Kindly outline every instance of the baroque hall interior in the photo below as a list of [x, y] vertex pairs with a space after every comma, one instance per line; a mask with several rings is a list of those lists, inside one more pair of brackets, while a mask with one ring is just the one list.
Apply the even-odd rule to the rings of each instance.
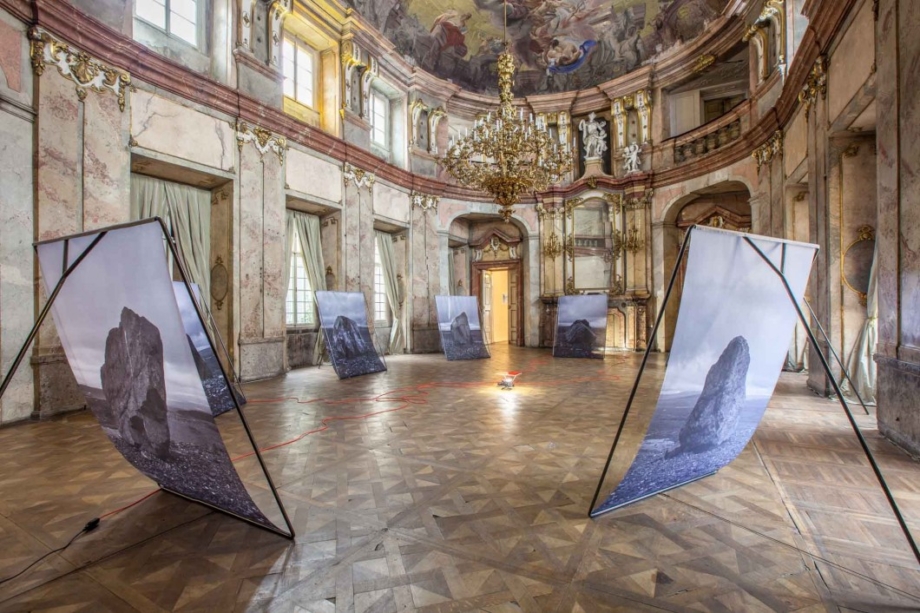
[[[0, 377], [8, 374], [51, 293], [34, 245], [159, 216], [181, 258], [166, 254], [173, 281], [194, 283], [221, 368], [238, 380], [249, 423], [297, 536], [292, 542], [163, 491], [135, 505], [153, 486], [106, 439], [65, 351], [68, 340], [49, 315], [28, 344], [0, 403], [0, 611], [256, 611], [583, 611], [920, 611], [920, 570], [853, 431], [863, 434], [911, 531], [920, 536], [920, 115], [915, 85], [920, 77], [920, 1], [908, 0], [0, 0]], [[699, 226], [818, 246], [801, 306], [810, 327], [797, 323], [763, 422], [738, 459], [715, 475], [591, 520], [585, 514], [628, 400], [650, 416], [678, 330], [678, 313], [691, 280], [682, 245]], [[484, 147], [479, 134], [533, 134], [547, 148], [523, 174], [550, 174], [548, 157], [565, 162], [560, 173], [515, 195], [513, 206], [452, 171], [464, 144]], [[371, 336], [386, 372], [338, 380], [331, 368], [315, 294], [321, 291], [362, 293]], [[601, 361], [552, 359], [562, 302], [572, 296], [603, 296], [607, 304]], [[436, 297], [475, 297], [490, 360], [446, 362]], [[244, 457], [248, 428], [222, 423], [216, 418], [231, 458]], [[100, 529], [68, 544], [82, 524], [102, 514]], [[50, 556], [14, 580], [3, 580], [46, 553]], [[499, 164], [461, 159], [478, 172]], [[840, 383], [853, 423], [835, 396]], [[520, 372], [508, 391], [494, 383]]]

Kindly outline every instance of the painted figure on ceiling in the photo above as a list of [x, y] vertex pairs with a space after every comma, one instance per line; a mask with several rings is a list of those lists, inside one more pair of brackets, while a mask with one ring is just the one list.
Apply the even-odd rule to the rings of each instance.
[[425, 66], [436, 67], [440, 54], [451, 48], [460, 58], [466, 56], [468, 52], [466, 42], [466, 23], [472, 17], [471, 13], [461, 13], [454, 8], [443, 13], [436, 18], [430, 32], [433, 41]]

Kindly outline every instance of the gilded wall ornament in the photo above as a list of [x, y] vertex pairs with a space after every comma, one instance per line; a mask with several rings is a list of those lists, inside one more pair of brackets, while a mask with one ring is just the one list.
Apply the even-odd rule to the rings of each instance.
[[755, 150], [752, 155], [757, 162], [758, 171], [765, 165], [780, 157], [783, 152], [783, 132], [778, 129], [765, 144]]
[[544, 244], [543, 251], [545, 257], [555, 261], [557, 257], [561, 255], [563, 250], [562, 244], [557, 233], [553, 231]]
[[279, 162], [283, 164], [287, 147], [287, 142], [285, 138], [281, 136], [274, 135], [268, 130], [259, 126], [251, 125], [242, 120], [237, 120], [235, 126], [236, 136], [238, 147], [241, 150], [246, 143], [252, 143], [263, 158], [267, 152], [272, 151], [277, 155]]
[[642, 210], [650, 208], [654, 197], [654, 191], [652, 188], [648, 188], [641, 196], [626, 199], [623, 206], [624, 210], [629, 211]]
[[343, 171], [343, 177], [346, 187], [350, 182], [354, 182], [355, 186], [359, 188], [366, 188], [370, 190], [376, 180], [376, 175], [363, 169], [358, 168], [347, 162], [346, 161]]
[[44, 74], [45, 66], [52, 65], [56, 67], [60, 75], [76, 84], [76, 94], [82, 102], [86, 97], [88, 89], [101, 93], [111, 92], [116, 96], [119, 108], [123, 113], [126, 103], [126, 94], [131, 82], [129, 74], [109, 67], [93, 59], [85, 53], [73, 50], [70, 46], [55, 39], [48, 33], [36, 27], [32, 27], [29, 31], [31, 64], [36, 75], [40, 77]]
[[819, 56], [816, 60], [814, 65], [798, 98], [800, 103], [804, 104], [807, 113], [816, 102], [819, 94], [825, 99], [827, 94], [827, 58], [824, 56]]
[[711, 54], [703, 54], [697, 58], [693, 68], [693, 73], [700, 73], [704, 71], [711, 66], [716, 62], [716, 57]]
[[436, 139], [438, 127], [442, 120], [447, 116], [447, 112], [440, 106], [430, 110], [428, 116], [428, 152], [433, 155], [438, 155], [437, 138]]
[[420, 209], [426, 213], [437, 208], [439, 201], [439, 197], [437, 196], [425, 194], [414, 191], [410, 195], [411, 207]]

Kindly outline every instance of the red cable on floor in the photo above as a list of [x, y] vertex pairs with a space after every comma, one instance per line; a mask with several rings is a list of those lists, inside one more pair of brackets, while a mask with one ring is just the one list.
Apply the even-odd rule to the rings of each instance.
[[[412, 386], [396, 388], [372, 397], [356, 397], [337, 399], [319, 398], [308, 400], [302, 400], [296, 397], [286, 397], [248, 400], [247, 404], [270, 404], [290, 401], [305, 405], [324, 402], [332, 406], [362, 402], [402, 402], [402, 405], [389, 409], [352, 416], [328, 416], [322, 419], [319, 427], [302, 433], [291, 439], [258, 449], [262, 453], [285, 447], [300, 441], [308, 436], [328, 430], [331, 423], [338, 421], [354, 421], [403, 410], [412, 406], [423, 406], [428, 404], [427, 396], [430, 390], [436, 388], [472, 388], [492, 385], [491, 383], [473, 382], [444, 382], [442, 383], [425, 383]], [[528, 387], [541, 387], [618, 380], [619, 376], [613, 375], [608, 377], [581, 377], [556, 381], [529, 382]], [[161, 490], [155, 489], [127, 505], [101, 515], [100, 520], [113, 516], [141, 503]], [[235, 462], [255, 455], [255, 450], [230, 459]], [[411, 393], [393, 398], [386, 398], [392, 394], [406, 391]], [[545, 359], [537, 358], [529, 362], [528, 366], [541, 362]]]

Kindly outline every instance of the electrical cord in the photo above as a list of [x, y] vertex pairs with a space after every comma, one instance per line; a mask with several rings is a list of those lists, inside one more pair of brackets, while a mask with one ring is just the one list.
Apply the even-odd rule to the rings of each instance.
[[95, 530], [100, 524], [102, 518], [94, 518], [85, 524], [83, 528], [77, 533], [64, 545], [58, 548], [48, 552], [38, 558], [15, 574], [0, 580], [0, 585], [15, 579], [50, 556], [65, 550], [81, 536]]

